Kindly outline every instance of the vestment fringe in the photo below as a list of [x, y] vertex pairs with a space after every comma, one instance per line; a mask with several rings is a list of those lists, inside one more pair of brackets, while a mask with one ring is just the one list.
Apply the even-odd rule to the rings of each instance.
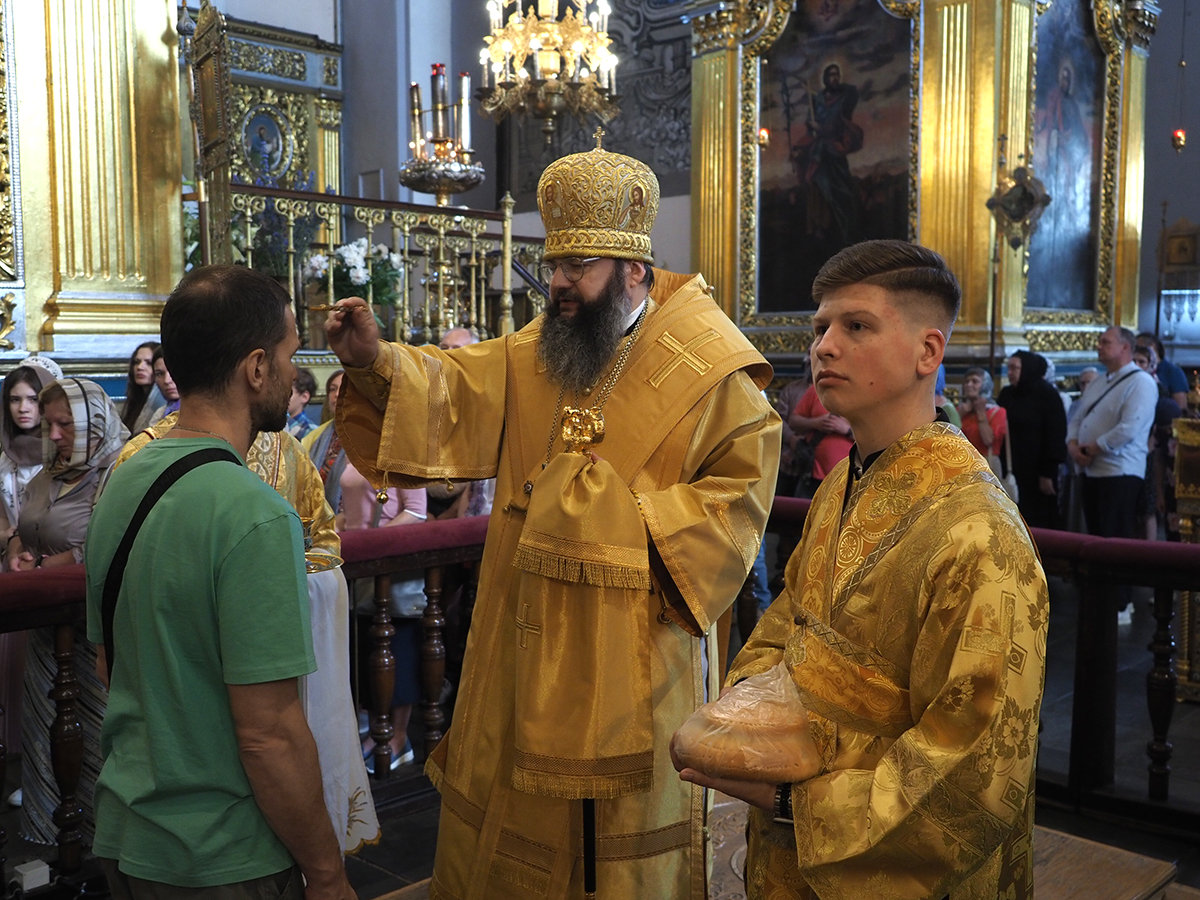
[[625, 589], [648, 591], [651, 585], [649, 570], [621, 565], [576, 560], [531, 549], [525, 546], [518, 546], [512, 562], [515, 567], [537, 575], [570, 583]]
[[648, 770], [617, 775], [573, 775], [553, 774], [514, 767], [512, 781], [514, 789], [525, 793], [573, 800], [586, 799], [611, 799], [651, 791], [653, 786], [653, 771]]
[[549, 875], [538, 871], [517, 861], [500, 856], [494, 856], [491, 863], [491, 871], [492, 875], [525, 890], [532, 891], [544, 896], [549, 888]]

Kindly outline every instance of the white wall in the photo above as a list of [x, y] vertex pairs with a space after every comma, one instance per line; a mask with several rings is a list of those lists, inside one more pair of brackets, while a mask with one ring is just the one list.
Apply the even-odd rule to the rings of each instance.
[[[1155, 37], [1151, 41], [1146, 81], [1144, 208], [1142, 224], [1139, 323], [1144, 330], [1154, 330], [1157, 285], [1157, 249], [1161, 230], [1162, 202], [1168, 200], [1167, 220], [1169, 225], [1183, 217], [1200, 224], [1200, 110], [1200, 81], [1193, 70], [1200, 64], [1200, 18], [1193, 3], [1184, 32], [1183, 4], [1176, 2], [1162, 3]], [[1178, 65], [1182, 34], [1187, 36], [1188, 75], [1183, 124], [1188, 133], [1188, 145], [1180, 154], [1171, 147], [1171, 133], [1179, 126]], [[1188, 344], [1200, 341], [1200, 334], [1187, 335]], [[1194, 350], [1187, 359], [1190, 363], [1200, 359]], [[1168, 331], [1164, 320], [1163, 331]]]
[[[690, 195], [662, 198], [651, 237], [656, 267], [681, 273], [692, 273], [690, 241], [691, 204]], [[545, 233], [539, 213], [534, 211], [515, 214], [513, 218], [513, 232], [515, 236], [544, 238]]]
[[[316, 35], [325, 41], [341, 42], [339, 15], [340, 0], [289, 0], [285, 3], [275, 0], [212, 0], [212, 5], [225, 14], [239, 19]], [[353, 3], [359, 0], [348, 0]]]

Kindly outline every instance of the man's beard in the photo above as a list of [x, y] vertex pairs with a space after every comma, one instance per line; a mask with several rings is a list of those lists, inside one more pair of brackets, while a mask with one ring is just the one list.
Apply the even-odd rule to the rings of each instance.
[[280, 378], [276, 384], [276, 374], [272, 364], [270, 390], [260, 403], [252, 405], [250, 411], [252, 429], [255, 433], [266, 432], [280, 432], [286, 427], [291, 393], [291, 381]]
[[[538, 358], [546, 366], [550, 380], [577, 394], [591, 389], [607, 368], [616, 352], [624, 333], [624, 323], [629, 311], [628, 297], [624, 289], [625, 267], [618, 261], [608, 281], [594, 301], [585, 302], [575, 285], [556, 291], [552, 303], [548, 304], [539, 339]], [[575, 301], [575, 315], [568, 317], [561, 315], [559, 303], [565, 300]]]

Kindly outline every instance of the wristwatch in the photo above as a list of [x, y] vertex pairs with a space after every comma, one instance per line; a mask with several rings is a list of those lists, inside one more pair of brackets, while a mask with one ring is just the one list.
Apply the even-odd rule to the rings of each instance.
[[784, 783], [777, 786], [774, 799], [773, 808], [774, 822], [782, 824], [793, 824], [792, 795], [792, 784]]

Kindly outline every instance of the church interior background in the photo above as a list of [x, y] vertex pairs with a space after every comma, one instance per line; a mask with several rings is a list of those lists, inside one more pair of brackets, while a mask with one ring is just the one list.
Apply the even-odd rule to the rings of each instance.
[[[1054, 359], [1064, 388], [1095, 358], [1095, 338], [1111, 323], [1161, 333], [1170, 357], [1195, 376], [1200, 351], [1200, 85], [1190, 85], [1179, 60], [1200, 46], [1200, 25], [1177, 0], [996, 0], [610, 0], [620, 112], [605, 125], [605, 148], [636, 156], [656, 170], [663, 192], [652, 241], [658, 266], [705, 275], [719, 302], [786, 379], [797, 375], [810, 339], [808, 286], [823, 259], [855, 240], [889, 236], [915, 240], [943, 253], [962, 281], [965, 302], [946, 360], [952, 374], [1027, 347]], [[444, 65], [452, 104], [460, 98], [459, 71], [485, 82], [478, 56], [490, 23], [486, 0], [212, 0], [227, 21], [220, 52], [226, 80], [193, 79], [185, 61], [189, 39], [201, 56], [205, 9], [189, 8], [198, 31], [181, 36], [176, 0], [0, 0], [0, 372], [32, 352], [51, 354], [67, 374], [93, 378], [119, 397], [131, 348], [155, 335], [162, 303], [180, 276], [202, 253], [263, 267], [289, 286], [299, 307], [349, 293], [350, 255], [330, 265], [330, 250], [362, 240], [388, 248], [371, 262], [368, 290], [392, 336], [423, 342], [460, 323], [489, 337], [518, 327], [538, 312], [538, 290], [523, 277], [535, 270], [543, 231], [533, 192], [539, 173], [553, 159], [591, 146], [596, 123], [562, 116], [548, 141], [537, 119], [512, 116], [496, 125], [473, 99], [451, 116], [454, 135], [470, 134], [470, 162], [485, 173], [481, 185], [453, 194], [447, 207], [401, 183], [398, 174], [413, 158], [411, 84], [429, 95], [431, 67]], [[1026, 213], [1022, 169], [1030, 167], [1051, 198], [1033, 233], [999, 223], [987, 200]], [[319, 315], [299, 316], [305, 345], [298, 360], [323, 378], [337, 363], [323, 347]], [[829, 148], [807, 126], [847, 111], [854, 125]], [[1171, 142], [1179, 128], [1197, 136], [1180, 151]], [[200, 186], [193, 116], [202, 124]]]

